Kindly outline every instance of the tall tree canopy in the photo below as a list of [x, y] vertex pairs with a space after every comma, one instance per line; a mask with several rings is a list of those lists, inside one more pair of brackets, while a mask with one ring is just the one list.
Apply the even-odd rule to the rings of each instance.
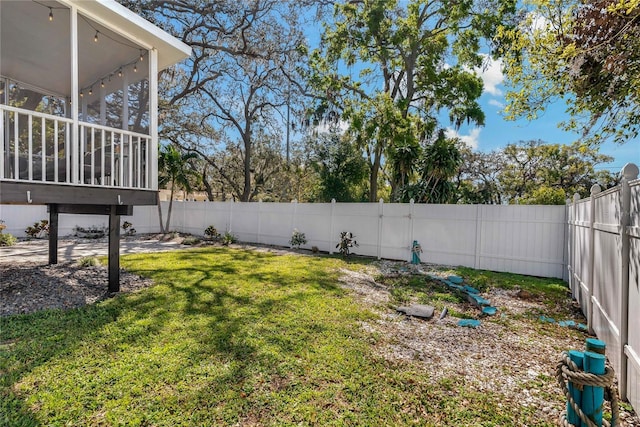
[[[300, 86], [288, 84], [297, 77], [297, 70], [305, 52], [305, 38], [301, 29], [307, 2], [288, 2], [269, 0], [253, 0], [239, 2], [235, 0], [208, 1], [202, 0], [122, 0], [122, 3], [159, 25], [193, 48], [193, 54], [161, 82], [163, 102], [161, 106], [165, 125], [160, 131], [160, 137], [171, 141], [183, 149], [198, 153], [237, 199], [244, 201], [252, 200], [259, 192], [276, 165], [258, 158], [257, 153], [271, 153], [274, 145], [283, 141], [283, 119], [280, 109], [300, 98], [291, 93]], [[240, 175], [233, 161], [228, 157], [232, 153], [241, 162]]]
[[518, 26], [505, 28], [498, 32], [507, 81], [513, 88], [507, 95], [507, 116], [511, 118], [524, 117], [532, 119], [538, 116], [548, 104], [560, 99], [566, 101], [571, 118], [560, 125], [567, 129], [580, 131], [592, 142], [600, 142], [610, 137], [621, 144], [637, 136], [640, 128], [640, 19], [639, 0], [596, 0], [588, 2], [577, 0], [524, 0], [522, 4], [522, 20]]
[[[339, 2], [335, 5], [334, 20], [326, 25], [320, 48], [312, 53], [310, 60], [313, 71], [311, 82], [321, 100], [319, 110], [339, 111], [365, 152], [369, 163], [369, 201], [375, 201], [378, 196], [379, 173], [385, 164], [395, 198], [420, 175], [417, 170], [424, 148], [438, 140], [440, 113], [447, 112], [451, 123], [456, 126], [468, 121], [482, 126], [484, 115], [477, 101], [482, 92], [482, 81], [471, 69], [481, 67], [486, 56], [481, 55], [481, 42], [492, 39], [497, 28], [514, 7], [514, 0], [453, 1], [445, 0], [359, 0]], [[424, 194], [433, 194], [430, 188]]]

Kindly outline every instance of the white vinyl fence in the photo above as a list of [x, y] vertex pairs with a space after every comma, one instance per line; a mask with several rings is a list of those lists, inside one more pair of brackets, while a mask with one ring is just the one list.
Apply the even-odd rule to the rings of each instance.
[[[390, 259], [411, 260], [411, 243], [417, 239], [424, 251], [420, 259], [425, 262], [548, 277], [562, 278], [566, 270], [565, 254], [566, 206], [527, 206], [445, 205], [367, 203], [280, 203], [174, 202], [170, 229], [202, 236], [206, 227], [213, 225], [222, 233], [229, 230], [244, 242], [288, 246], [293, 230], [297, 229], [306, 235], [308, 242], [305, 248], [318, 247], [320, 251], [334, 252], [342, 231], [352, 232], [360, 246], [353, 251], [357, 254]], [[23, 238], [25, 227], [48, 216], [45, 207], [0, 205], [0, 217], [7, 225], [7, 232]], [[131, 221], [138, 233], [159, 232], [157, 207], [135, 207], [133, 217], [123, 217], [122, 221]], [[73, 234], [73, 227], [103, 226], [107, 224], [107, 216], [79, 215], [59, 215], [60, 236]], [[162, 202], [165, 221], [168, 202]]]
[[574, 296], [580, 303], [591, 330], [607, 344], [607, 354], [617, 374], [620, 394], [628, 399], [636, 410], [640, 409], [640, 185], [637, 165], [627, 164], [622, 171], [622, 182], [620, 186], [601, 192], [596, 184], [592, 189], [590, 198], [581, 200], [577, 196], [568, 208], [569, 229], [568, 234], [568, 260], [569, 284]]

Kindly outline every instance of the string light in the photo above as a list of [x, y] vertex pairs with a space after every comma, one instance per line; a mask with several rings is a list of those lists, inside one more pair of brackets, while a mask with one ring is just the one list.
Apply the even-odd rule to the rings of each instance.
[[122, 69], [121, 67], [118, 71], [118, 77], [122, 77]]
[[133, 73], [137, 73], [138, 69], [137, 71], [137, 65], [134, 65], [133, 71], [135, 72]]
[[82, 90], [81, 90], [79, 95], [81, 96], [79, 97], [83, 97], [84, 95]]
[[52, 8], [50, 7], [48, 8], [50, 9], [49, 16], [49, 20], [50, 22], [53, 21], [54, 17], [53, 16]]
[[92, 95], [93, 94], [92, 87], [91, 87], [89, 91], [89, 95]]
[[105, 86], [103, 78], [101, 81], [101, 88], [104, 88]]
[[94, 36], [94, 42], [98, 42], [98, 33], [100, 32], [96, 30], [96, 32]]
[[142, 50], [140, 50], [140, 61], [142, 62], [144, 58], [144, 51]]

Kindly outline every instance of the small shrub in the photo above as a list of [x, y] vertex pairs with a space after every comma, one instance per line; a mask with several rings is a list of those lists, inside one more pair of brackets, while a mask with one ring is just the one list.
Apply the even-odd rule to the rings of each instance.
[[350, 254], [350, 248], [359, 246], [356, 240], [354, 235], [350, 232], [341, 232], [340, 238], [340, 242], [336, 246], [340, 254], [344, 257], [348, 257]]
[[237, 242], [237, 238], [234, 234], [229, 231], [227, 231], [222, 237], [222, 244], [226, 246]]
[[184, 239], [182, 243], [184, 245], [196, 245], [202, 241], [198, 238], [194, 236], [189, 236]]
[[130, 222], [126, 221], [122, 223], [122, 228], [124, 231], [126, 236], [131, 236], [135, 234], [136, 232], [135, 228], [133, 228], [133, 224]]
[[74, 229], [76, 236], [86, 238], [95, 239], [99, 238], [104, 237], [107, 231], [106, 227], [102, 227], [92, 226], [88, 228], [84, 228], [79, 226], [75, 226]]
[[215, 239], [213, 240], [220, 238], [220, 235], [217, 230], [213, 225], [211, 225], [207, 227], [204, 232], [205, 236], [210, 239]]
[[7, 233], [0, 233], [0, 246], [12, 246], [17, 243], [17, 238], [11, 234]]
[[89, 267], [96, 266], [100, 264], [97, 258], [95, 257], [83, 257], [78, 260], [77, 264], [81, 267]]
[[3, 232], [6, 228], [6, 226], [3, 220], [0, 220], [0, 246], [10, 246], [14, 245], [17, 241], [16, 237], [8, 233], [3, 233]]
[[307, 240], [305, 234], [300, 232], [296, 229], [294, 229], [289, 243], [292, 247], [297, 249], [301, 246], [306, 244]]
[[42, 238], [49, 235], [49, 227], [48, 220], [43, 219], [39, 222], [34, 223], [33, 226], [30, 226], [25, 229], [25, 233], [32, 238]]

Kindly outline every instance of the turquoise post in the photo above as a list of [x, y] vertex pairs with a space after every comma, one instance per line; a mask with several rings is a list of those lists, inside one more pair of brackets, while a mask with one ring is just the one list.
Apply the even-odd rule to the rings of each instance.
[[605, 353], [606, 348], [606, 344], [605, 342], [595, 338], [587, 338], [585, 342], [586, 351], [590, 351], [596, 353], [604, 355]]
[[415, 265], [416, 265], [420, 264], [419, 252], [422, 252], [421, 246], [419, 244], [417, 240], [414, 240], [412, 246], [412, 259], [411, 263]]
[[[603, 415], [602, 413], [604, 398], [604, 387], [584, 386], [582, 393], [582, 410], [588, 418], [592, 420], [598, 427], [602, 426]], [[584, 355], [583, 366], [584, 364], [584, 371], [592, 374], [601, 375], [605, 374], [605, 364], [606, 358], [604, 355], [588, 351]], [[587, 426], [583, 422], [582, 426]]]
[[[568, 390], [570, 395], [573, 399], [576, 404], [580, 407], [582, 400], [582, 392], [580, 388], [575, 387], [573, 383], [570, 380], [568, 383]], [[581, 422], [579, 417], [569, 402], [567, 402], [567, 421], [571, 424], [575, 426], [580, 426]], [[584, 369], [583, 368], [583, 352], [575, 350], [570, 350], [568, 353], [570, 360], [575, 363], [580, 370]]]

